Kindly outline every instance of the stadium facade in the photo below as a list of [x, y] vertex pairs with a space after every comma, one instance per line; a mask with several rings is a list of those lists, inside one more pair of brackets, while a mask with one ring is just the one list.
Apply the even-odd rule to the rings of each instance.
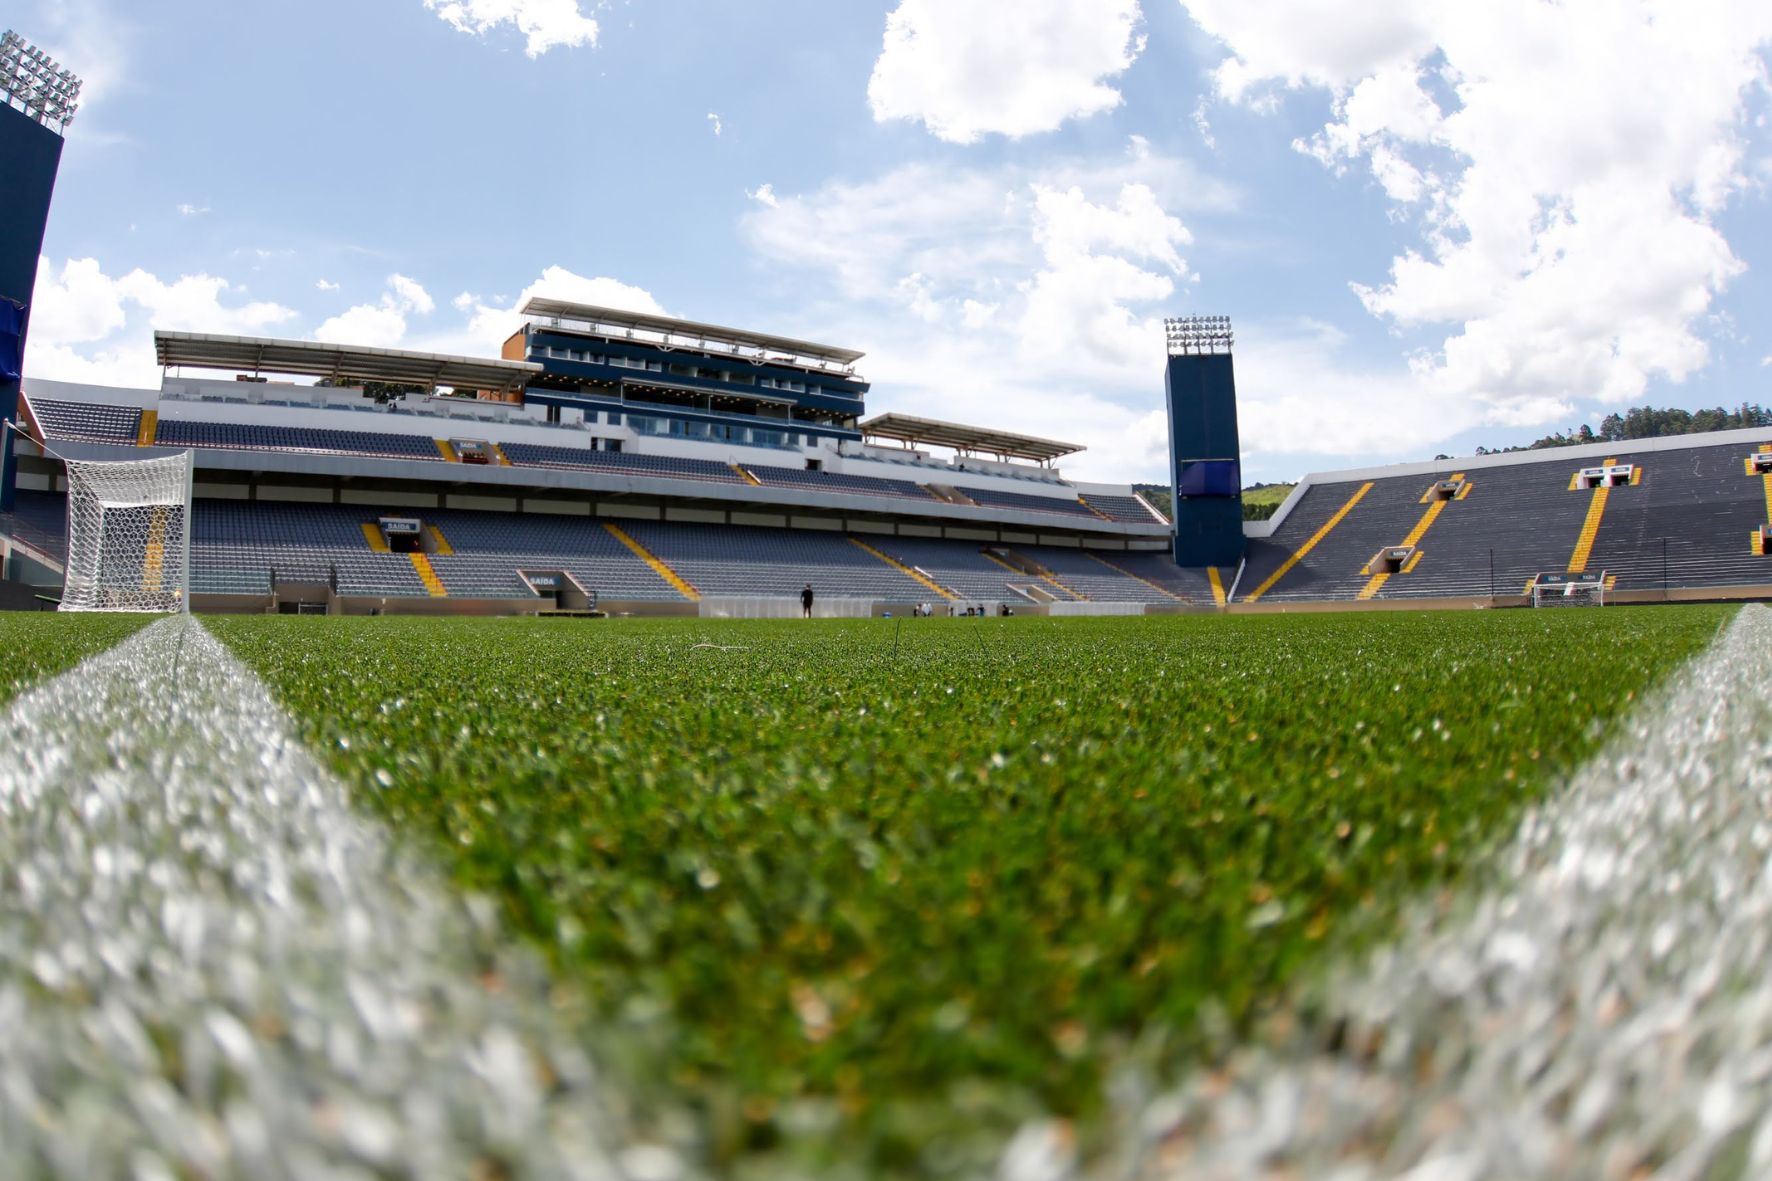
[[[1365, 606], [1772, 596], [1772, 429], [1310, 474], [1268, 522], [1244, 522], [1231, 323], [1213, 315], [1166, 321], [1172, 522], [1128, 485], [1074, 482], [1057, 465], [1080, 446], [1012, 431], [887, 413], [869, 417], [859, 349], [547, 298], [530, 299], [498, 357], [466, 357], [305, 341], [156, 332], [162, 384], [146, 390], [57, 383], [19, 374], [33, 285], [64, 131], [76, 108], [79, 81], [8, 32], [0, 57], [0, 410], [9, 425], [0, 456], [0, 604], [54, 602], [68, 561], [67, 463], [192, 455], [188, 602], [198, 609], [459, 612], [615, 611], [725, 615], [794, 613], [808, 583], [823, 614], [974, 610], [1064, 613], [1291, 609], [1305, 603]], [[120, 601], [165, 582], [164, 551], [107, 562], [88, 595]]]

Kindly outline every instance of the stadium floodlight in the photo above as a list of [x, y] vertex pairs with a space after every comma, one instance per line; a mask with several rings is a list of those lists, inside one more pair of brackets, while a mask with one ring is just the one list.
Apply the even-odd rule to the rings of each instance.
[[1164, 326], [1168, 352], [1171, 356], [1192, 354], [1229, 353], [1232, 349], [1234, 338], [1230, 316], [1193, 316], [1164, 319]]
[[11, 30], [7, 30], [0, 38], [0, 91], [9, 105], [59, 133], [64, 133], [78, 109], [78, 98], [82, 84], [77, 76]]

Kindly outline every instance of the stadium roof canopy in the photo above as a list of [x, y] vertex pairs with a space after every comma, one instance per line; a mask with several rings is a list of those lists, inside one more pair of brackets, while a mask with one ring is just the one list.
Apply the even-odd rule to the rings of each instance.
[[610, 339], [628, 339], [667, 348], [677, 347], [731, 353], [757, 362], [776, 361], [848, 375], [864, 352], [790, 338], [655, 315], [539, 297], [529, 299], [521, 309], [522, 314], [567, 329], [587, 332]]
[[1083, 445], [979, 427], [968, 426], [896, 413], [887, 413], [861, 422], [860, 428], [865, 437], [894, 440], [911, 446], [932, 445], [951, 448], [961, 453], [984, 452], [1005, 460], [1015, 458], [1045, 462], [1086, 450]]
[[520, 391], [542, 367], [535, 363], [321, 343], [308, 341], [155, 331], [156, 358], [160, 365], [323, 377], [338, 381], [357, 380], [506, 392]]

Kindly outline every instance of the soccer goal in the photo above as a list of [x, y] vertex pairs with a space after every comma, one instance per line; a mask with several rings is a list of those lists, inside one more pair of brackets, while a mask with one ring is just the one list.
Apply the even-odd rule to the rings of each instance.
[[66, 611], [184, 612], [189, 610], [190, 511], [193, 463], [191, 451], [176, 456], [121, 462], [65, 461], [68, 484], [68, 528], [65, 584], [60, 609]]
[[1532, 601], [1534, 607], [1602, 607], [1606, 605], [1606, 575], [1602, 573], [1597, 576], [1542, 576], [1533, 582]]

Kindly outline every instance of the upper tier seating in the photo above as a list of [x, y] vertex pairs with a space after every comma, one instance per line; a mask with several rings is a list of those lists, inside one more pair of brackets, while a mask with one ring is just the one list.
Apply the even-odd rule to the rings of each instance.
[[443, 461], [430, 435], [384, 433], [348, 430], [207, 422], [163, 418], [158, 424], [155, 441], [163, 446], [357, 454], [383, 458]]
[[132, 445], [138, 441], [141, 410], [135, 407], [94, 404], [34, 397], [28, 397], [29, 404], [46, 436], [51, 439]]
[[1095, 514], [1073, 496], [1069, 499], [1008, 492], [968, 486], [954, 486], [960, 492], [980, 506], [1009, 508], [1097, 519]]
[[[1091, 601], [1175, 604], [1176, 597], [1090, 555], [1089, 551], [1060, 547], [1018, 545], [1013, 547], [1014, 552], [1035, 562], [1052, 572], [1055, 579], [1065, 587]], [[1123, 555], [1115, 553], [1102, 555], [1110, 562]]]
[[1165, 524], [1141, 499], [1134, 496], [1118, 496], [1090, 493], [1082, 497], [1088, 506], [1110, 520], [1148, 524]]
[[916, 602], [937, 598], [934, 592], [851, 542], [844, 534], [832, 532], [670, 523], [623, 522], [621, 527], [705, 595], [797, 595], [809, 581], [820, 598], [864, 598]]
[[911, 481], [886, 479], [793, 468], [753, 465], [745, 465], [747, 469], [765, 485], [798, 487], [821, 491], [849, 492], [867, 495], [906, 497], [927, 501], [932, 498], [924, 488]]
[[504, 443], [502, 449], [512, 465], [601, 471], [646, 476], [693, 479], [744, 485], [745, 480], [729, 465], [711, 461], [561, 446], [520, 443]]

